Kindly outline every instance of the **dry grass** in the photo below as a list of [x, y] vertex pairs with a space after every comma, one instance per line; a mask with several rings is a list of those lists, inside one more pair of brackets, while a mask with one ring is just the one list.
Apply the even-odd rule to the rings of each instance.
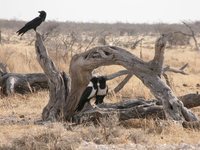
[[[17, 94], [9, 97], [1, 98], [0, 103], [0, 149], [78, 149], [85, 142], [91, 142], [99, 145], [104, 144], [126, 144], [131, 143], [148, 145], [163, 144], [177, 144], [184, 143], [195, 144], [199, 143], [200, 135], [197, 131], [183, 129], [181, 125], [170, 122], [158, 120], [144, 119], [135, 119], [124, 122], [119, 122], [116, 116], [110, 116], [110, 118], [102, 121], [101, 125], [97, 127], [92, 124], [75, 126], [64, 123], [48, 123], [44, 125], [39, 125], [34, 123], [35, 121], [40, 120], [43, 107], [45, 106], [48, 101], [48, 91], [40, 91], [42, 92], [22, 96]], [[200, 54], [194, 51], [189, 46], [184, 48], [166, 49], [166, 55], [165, 64], [178, 68], [184, 64], [189, 62], [189, 66], [186, 70], [190, 75], [186, 76], [172, 73], [169, 73], [170, 82], [171, 82], [173, 90], [177, 96], [193, 92], [200, 91], [199, 87], [196, 87], [197, 83], [200, 84]], [[42, 71], [37, 62], [33, 45], [28, 45], [26, 40], [19, 41], [15, 36], [15, 43], [0, 45], [0, 60], [8, 65], [11, 72], [23, 73], [38, 72]], [[111, 96], [105, 100], [108, 102], [117, 102], [123, 97], [135, 98], [139, 97], [143, 97], [147, 99], [153, 98], [153, 96], [145, 86], [135, 77], [133, 77], [123, 90], [116, 95]], [[153, 58], [155, 37], [146, 37], [142, 48], [143, 58], [146, 62]], [[64, 61], [61, 54], [55, 57], [55, 53], [51, 52], [51, 55], [56, 63], [60, 70], [68, 71], [69, 64]], [[102, 74], [102, 73], [109, 74], [124, 68], [117, 66], [110, 66], [108, 67], [102, 67], [96, 70], [97, 73]], [[121, 77], [108, 82], [110, 89], [112, 89], [124, 78]], [[138, 49], [130, 51], [135, 55], [140, 56], [140, 46]], [[192, 110], [200, 116], [200, 108], [195, 108]], [[187, 86], [183, 86], [184, 83]]]
[[144, 119], [134, 119], [128, 120], [124, 122], [118, 122], [117, 116], [113, 115], [106, 119], [102, 119], [100, 126], [95, 126], [91, 123], [83, 125], [75, 126], [71, 126], [70, 124], [59, 122], [61, 123], [47, 123], [43, 125], [33, 123], [40, 119], [42, 109], [48, 100], [47, 92], [46, 91], [24, 96], [17, 95], [10, 97], [1, 99], [0, 104], [1, 115], [0, 116], [0, 148], [27, 149], [75, 149], [79, 148], [80, 144], [84, 142], [90, 142], [94, 143], [98, 145], [107, 144], [127, 144], [132, 143], [145, 145], [166, 144], [178, 144], [182, 143], [195, 144], [199, 143], [200, 134], [197, 131], [184, 129], [180, 124], [160, 120]]

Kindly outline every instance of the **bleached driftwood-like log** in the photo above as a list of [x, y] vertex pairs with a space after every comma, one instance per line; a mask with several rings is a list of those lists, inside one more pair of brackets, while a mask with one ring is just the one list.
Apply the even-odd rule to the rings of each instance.
[[24, 94], [28, 93], [33, 92], [44, 89], [48, 89], [48, 81], [46, 75], [43, 73], [39, 73], [25, 74], [9, 73], [5, 73], [5, 72], [1, 75], [0, 76], [0, 85], [2, 92], [3, 95], [10, 95], [16, 93]]
[[[155, 55], [153, 60], [149, 62], [145, 62], [137, 57], [131, 53], [121, 48], [113, 46], [103, 46], [95, 47], [83, 53], [78, 54], [73, 57], [70, 64], [70, 68], [71, 86], [67, 85], [68, 82], [63, 82], [69, 80], [69, 77], [63, 75], [58, 71], [53, 63], [49, 57], [47, 52], [44, 46], [41, 37], [37, 32], [36, 37], [36, 51], [38, 60], [49, 80], [50, 88], [50, 99], [48, 104], [43, 111], [43, 119], [47, 120], [51, 118], [59, 118], [55, 116], [61, 116], [62, 112], [64, 111], [64, 117], [69, 119], [75, 115], [74, 112], [79, 101], [82, 93], [89, 81], [92, 76], [92, 71], [96, 68], [101, 66], [112, 65], [120, 65], [124, 67], [131, 73], [140, 79], [150, 90], [154, 95], [156, 99], [162, 101], [164, 113], [167, 119], [178, 120], [195, 121], [199, 119], [180, 102], [171, 89], [162, 81], [160, 77], [162, 73], [164, 57], [164, 52], [167, 39], [165, 36], [160, 37], [156, 42], [155, 47]], [[71, 87], [71, 92], [69, 89]]]

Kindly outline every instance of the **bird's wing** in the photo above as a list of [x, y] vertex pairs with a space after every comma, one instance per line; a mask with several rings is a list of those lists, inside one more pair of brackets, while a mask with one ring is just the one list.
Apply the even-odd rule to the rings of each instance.
[[30, 29], [34, 27], [39, 25], [42, 21], [40, 17], [37, 17], [35, 18], [27, 23], [26, 22], [25, 27], [29, 28]]
[[22, 34], [22, 35], [26, 32], [31, 29], [36, 29], [38, 25], [39, 26], [40, 25], [42, 21], [40, 17], [36, 17], [36, 18], [32, 20], [25, 24], [25, 26], [21, 28], [21, 29], [17, 31], [18, 35]]
[[92, 92], [93, 88], [94, 87], [87, 87], [84, 91], [81, 97], [78, 105], [76, 110], [79, 111], [81, 111], [83, 108], [86, 102], [89, 101], [89, 98]]

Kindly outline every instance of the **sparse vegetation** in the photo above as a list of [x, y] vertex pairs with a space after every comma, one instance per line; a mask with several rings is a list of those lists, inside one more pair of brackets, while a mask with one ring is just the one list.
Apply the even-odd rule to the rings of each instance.
[[[125, 149], [136, 148], [162, 148], [161, 144], [166, 144], [170, 146], [184, 147], [183, 143], [192, 144], [199, 148], [199, 131], [190, 129], [185, 129], [179, 124], [167, 121], [148, 119], [132, 119], [125, 122], [119, 122], [116, 115], [103, 118], [99, 124], [95, 125], [91, 123], [83, 124], [74, 126], [73, 124], [62, 122], [40, 124], [40, 122], [42, 110], [48, 101], [49, 96], [47, 91], [40, 91], [40, 92], [24, 95], [20, 95], [16, 94], [8, 97], [0, 97], [0, 149], [83, 149], [82, 146], [89, 149], [102, 148], [106, 145], [111, 146], [117, 145]], [[185, 26], [180, 24], [172, 25], [161, 24], [157, 25], [150, 25], [122, 24], [120, 23], [112, 25], [108, 24], [103, 24], [65, 23], [48, 22], [41, 27], [41, 31], [45, 34], [49, 30], [43, 30], [48, 24], [52, 24], [49, 28], [55, 29], [52, 34], [49, 34], [45, 41], [50, 54], [57, 66], [62, 70], [68, 71], [69, 63], [71, 58], [74, 54], [85, 50], [90, 43], [91, 47], [105, 42], [95, 38], [91, 44], [91, 40], [96, 36], [102, 37], [96, 33], [106, 32], [106, 44], [117, 43], [123, 44], [133, 40], [143, 38], [142, 45], [137, 47], [131, 51], [131, 47], [125, 48], [139, 57], [140, 57], [142, 48], [142, 58], [145, 62], [151, 60], [154, 54], [154, 46], [155, 40], [158, 36], [158, 32], [163, 33], [169, 31], [180, 31], [185, 32]], [[42, 71], [36, 59], [35, 50], [34, 45], [29, 42], [35, 39], [35, 33], [31, 31], [21, 39], [15, 35], [15, 31], [24, 23], [17, 21], [12, 21], [0, 20], [0, 26], [2, 37], [0, 48], [0, 62], [5, 63], [11, 72], [20, 73], [34, 73]], [[190, 93], [200, 92], [200, 54], [191, 47], [191, 45], [186, 44], [184, 47], [177, 45], [167, 49], [165, 53], [165, 64], [178, 68], [186, 63], [190, 64], [186, 70], [189, 75], [184, 75], [171, 73], [167, 73], [173, 90], [177, 96], [179, 96]], [[154, 98], [147, 88], [136, 77], [132, 77], [125, 87], [118, 94], [110, 94], [105, 101], [111, 103], [117, 102], [123, 99], [140, 98], [150, 99]], [[98, 68], [95, 72], [99, 74], [111, 74], [123, 68], [116, 66]], [[110, 91], [121, 81], [122, 77], [108, 82]], [[199, 40], [198, 22], [190, 25], [193, 26], [198, 40]], [[200, 117], [200, 106], [192, 109], [194, 113]]]

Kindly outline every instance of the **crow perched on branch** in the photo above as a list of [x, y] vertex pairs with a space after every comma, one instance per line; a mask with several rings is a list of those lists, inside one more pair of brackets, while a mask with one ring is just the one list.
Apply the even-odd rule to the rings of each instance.
[[36, 31], [36, 28], [44, 21], [45, 21], [46, 16], [46, 12], [44, 11], [37, 11], [41, 14], [39, 16], [29, 22], [25, 24], [25, 26], [21, 28], [21, 29], [16, 32], [17, 33], [19, 34], [17, 35], [21, 35], [21, 36], [28, 31], [28, 30], [33, 29]]

